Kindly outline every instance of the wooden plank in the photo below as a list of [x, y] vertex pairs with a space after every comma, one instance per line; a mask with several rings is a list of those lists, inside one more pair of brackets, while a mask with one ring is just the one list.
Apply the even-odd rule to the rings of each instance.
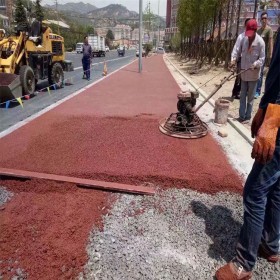
[[109, 182], [85, 179], [73, 177], [50, 174], [35, 172], [19, 170], [3, 168], [0, 168], [0, 176], [6, 176], [19, 178], [30, 179], [42, 179], [55, 181], [72, 183], [90, 188], [107, 191], [113, 191], [126, 193], [146, 195], [151, 195], [155, 194], [155, 189], [151, 187], [147, 187], [139, 186], [124, 184]]

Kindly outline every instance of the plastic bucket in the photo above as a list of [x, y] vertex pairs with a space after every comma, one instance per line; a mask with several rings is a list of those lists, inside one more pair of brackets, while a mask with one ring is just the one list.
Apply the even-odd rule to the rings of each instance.
[[228, 112], [230, 104], [230, 101], [226, 100], [221, 98], [215, 101], [215, 107], [214, 111], [215, 113], [215, 117], [214, 122], [218, 124], [223, 124], [227, 123]]

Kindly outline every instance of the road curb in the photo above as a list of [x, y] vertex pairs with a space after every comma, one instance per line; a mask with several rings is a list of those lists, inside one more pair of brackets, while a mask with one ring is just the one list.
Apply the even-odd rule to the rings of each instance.
[[[251, 132], [245, 127], [236, 120], [228, 117], [228, 122], [244, 139], [252, 146], [254, 142], [254, 140], [251, 136]], [[177, 67], [168, 57], [168, 56], [164, 55], [165, 59], [167, 59], [170, 64], [187, 80], [194, 89], [198, 91], [201, 96], [205, 99], [207, 98], [207, 94], [201, 89], [200, 89], [198, 85], [197, 85], [187, 76], [179, 69]], [[211, 98], [208, 102], [214, 109], [215, 106], [215, 102], [213, 98]]]

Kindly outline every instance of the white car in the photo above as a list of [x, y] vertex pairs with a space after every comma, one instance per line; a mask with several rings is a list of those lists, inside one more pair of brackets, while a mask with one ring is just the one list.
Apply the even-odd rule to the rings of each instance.
[[164, 48], [160, 47], [157, 48], [157, 53], [160, 54], [164, 54], [165, 53]]
[[111, 51], [110, 50], [108, 46], [105, 46], [105, 51], [107, 52]]

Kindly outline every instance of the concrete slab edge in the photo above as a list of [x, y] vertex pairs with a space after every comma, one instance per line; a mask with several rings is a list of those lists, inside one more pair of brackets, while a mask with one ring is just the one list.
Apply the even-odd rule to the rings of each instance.
[[[232, 118], [228, 118], [228, 122], [244, 139], [252, 146], [254, 142], [254, 140], [251, 136], [251, 132], [245, 127], [236, 120], [235, 120]], [[207, 94], [201, 89], [200, 90], [198, 85], [197, 85], [187, 76], [179, 69], [177, 67], [167, 56], [165, 56], [165, 60], [166, 58], [170, 64], [189, 82], [194, 89], [198, 91], [201, 96], [205, 99], [207, 98]], [[214, 109], [215, 106], [215, 101], [211, 98], [208, 102]]]
[[13, 132], [19, 128], [27, 124], [33, 120], [37, 118], [51, 110], [55, 108], [66, 101], [74, 97], [83, 92], [87, 89], [97, 84], [105, 79], [121, 70], [136, 61], [134, 60], [129, 63], [103, 77], [96, 81], [91, 83], [79, 90], [62, 99], [55, 103], [50, 105], [42, 110], [21, 121], [5, 130], [1, 132], [0, 133], [0, 139], [4, 137]]

